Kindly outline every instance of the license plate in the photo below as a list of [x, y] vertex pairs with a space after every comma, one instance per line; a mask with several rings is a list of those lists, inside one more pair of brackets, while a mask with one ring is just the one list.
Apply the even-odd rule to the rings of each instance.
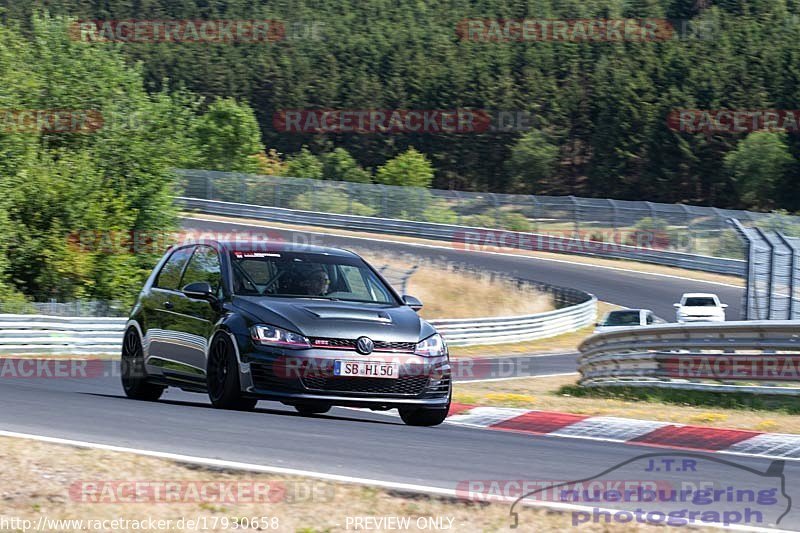
[[334, 366], [334, 375], [339, 376], [350, 376], [379, 378], [394, 379], [398, 377], [398, 365], [393, 363], [341, 360], [336, 360]]

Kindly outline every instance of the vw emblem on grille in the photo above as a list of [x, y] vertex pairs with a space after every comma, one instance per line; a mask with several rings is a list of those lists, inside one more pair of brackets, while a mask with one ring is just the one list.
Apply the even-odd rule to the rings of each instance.
[[374, 346], [374, 342], [368, 337], [363, 336], [358, 338], [356, 342], [356, 349], [358, 353], [362, 354], [367, 355], [373, 352]]

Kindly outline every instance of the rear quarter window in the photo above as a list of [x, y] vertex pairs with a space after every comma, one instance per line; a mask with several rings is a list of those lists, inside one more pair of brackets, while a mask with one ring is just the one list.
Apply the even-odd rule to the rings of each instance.
[[153, 285], [153, 287], [170, 290], [178, 290], [178, 286], [180, 282], [183, 270], [187, 262], [193, 251], [193, 247], [185, 247], [173, 251], [169, 258], [164, 264], [158, 274]]

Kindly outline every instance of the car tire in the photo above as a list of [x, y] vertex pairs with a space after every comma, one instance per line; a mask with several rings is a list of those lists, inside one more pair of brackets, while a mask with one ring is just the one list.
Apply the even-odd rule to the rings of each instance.
[[304, 403], [300, 404], [295, 404], [294, 407], [297, 412], [303, 416], [309, 416], [327, 413], [333, 407], [329, 404], [319, 403]]
[[415, 426], [435, 426], [441, 424], [447, 417], [449, 412], [452, 396], [452, 386], [451, 386], [446, 405], [444, 408], [436, 409], [414, 408], [400, 408], [399, 413], [401, 418], [406, 425]]
[[233, 343], [229, 336], [223, 332], [213, 338], [209, 352], [207, 371], [207, 388], [210, 401], [215, 408], [248, 411], [254, 409], [258, 399], [243, 397], [240, 384], [238, 364]]
[[447, 417], [449, 409], [449, 403], [448, 408], [438, 409], [413, 409], [401, 408], [399, 411], [401, 418], [406, 425], [415, 426], [435, 426], [441, 424]]
[[155, 401], [159, 399], [166, 388], [148, 382], [144, 364], [142, 344], [139, 334], [135, 328], [129, 328], [124, 335], [121, 357], [121, 381], [126, 396], [132, 399], [148, 401]]

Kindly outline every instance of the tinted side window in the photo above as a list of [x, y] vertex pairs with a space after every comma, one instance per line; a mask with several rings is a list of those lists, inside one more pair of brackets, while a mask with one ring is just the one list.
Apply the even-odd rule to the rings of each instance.
[[191, 255], [193, 247], [185, 247], [174, 251], [163, 266], [154, 283], [154, 287], [173, 290], [178, 290], [181, 276], [184, 266]]
[[214, 292], [218, 294], [221, 286], [221, 272], [219, 256], [215, 250], [208, 246], [198, 246], [191, 258], [184, 273], [180, 286], [183, 287], [190, 283], [201, 282], [208, 282], [211, 286]]

